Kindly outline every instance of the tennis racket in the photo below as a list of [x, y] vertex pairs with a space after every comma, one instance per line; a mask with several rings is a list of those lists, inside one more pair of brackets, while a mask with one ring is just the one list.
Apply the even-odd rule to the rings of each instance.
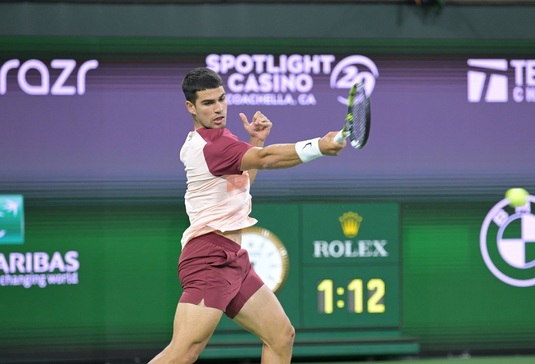
[[353, 148], [360, 149], [364, 147], [368, 140], [370, 130], [371, 122], [370, 101], [365, 92], [363, 83], [357, 83], [350, 89], [348, 101], [348, 109], [343, 129], [334, 137], [334, 142], [341, 144], [348, 137]]

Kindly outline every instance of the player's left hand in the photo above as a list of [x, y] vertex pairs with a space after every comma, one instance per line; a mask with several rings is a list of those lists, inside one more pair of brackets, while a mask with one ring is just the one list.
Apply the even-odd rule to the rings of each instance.
[[245, 129], [251, 137], [253, 139], [257, 139], [259, 142], [264, 143], [270, 133], [272, 125], [271, 121], [264, 115], [258, 110], [253, 116], [252, 121], [249, 123], [247, 116], [241, 112], [239, 115], [242, 120]]

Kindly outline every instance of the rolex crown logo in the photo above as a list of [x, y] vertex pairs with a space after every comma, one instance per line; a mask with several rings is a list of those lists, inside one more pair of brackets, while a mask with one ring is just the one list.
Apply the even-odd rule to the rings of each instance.
[[339, 219], [344, 234], [347, 238], [351, 238], [355, 237], [358, 233], [361, 222], [363, 218], [358, 214], [350, 211], [343, 214]]

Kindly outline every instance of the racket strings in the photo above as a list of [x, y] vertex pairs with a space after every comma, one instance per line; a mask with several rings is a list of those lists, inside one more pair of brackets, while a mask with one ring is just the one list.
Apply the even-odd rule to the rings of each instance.
[[363, 145], [366, 141], [367, 137], [368, 123], [368, 100], [365, 96], [361, 95], [357, 95], [355, 99], [351, 109], [352, 119], [352, 123], [350, 131], [349, 136], [351, 143], [354, 147], [359, 147]]

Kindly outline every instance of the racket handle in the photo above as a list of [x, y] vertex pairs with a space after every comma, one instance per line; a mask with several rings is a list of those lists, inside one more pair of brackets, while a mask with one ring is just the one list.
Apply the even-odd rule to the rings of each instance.
[[340, 130], [336, 136], [335, 136], [333, 140], [335, 143], [342, 144], [345, 139], [346, 139], [347, 135], [346, 136], [345, 130]]

